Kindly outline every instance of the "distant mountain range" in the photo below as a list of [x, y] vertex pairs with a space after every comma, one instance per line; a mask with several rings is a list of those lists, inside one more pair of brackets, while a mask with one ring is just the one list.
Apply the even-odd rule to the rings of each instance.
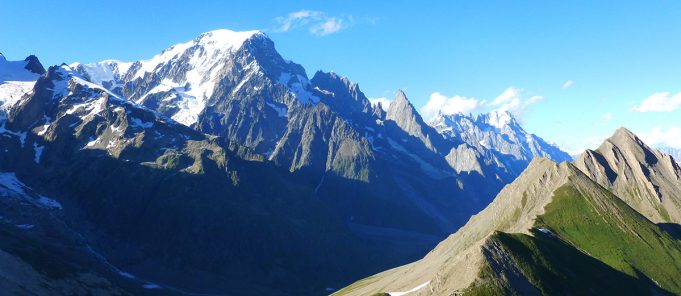
[[401, 90], [387, 110], [372, 105], [356, 83], [337, 74], [318, 71], [310, 80], [303, 67], [283, 58], [264, 32], [217, 30], [201, 34], [196, 39], [170, 47], [150, 59], [131, 63], [109, 60], [97, 63], [51, 66], [46, 71], [34, 55], [22, 61], [8, 61], [0, 54], [0, 195], [5, 196], [0, 213], [1, 231], [11, 238], [0, 243], [6, 275], [0, 286], [5, 291], [27, 291], [34, 294], [76, 294], [83, 289], [99, 291], [103, 294], [196, 293], [243, 295], [321, 295], [368, 274], [418, 259], [444, 237], [462, 227], [471, 216], [486, 207], [503, 187], [513, 181], [537, 157], [548, 157], [559, 162], [571, 159], [566, 153], [538, 137], [524, 131], [510, 113], [498, 112], [479, 115], [440, 115], [428, 125]]
[[567, 153], [561, 150], [556, 146], [548, 143], [537, 136], [526, 132], [509, 111], [492, 111], [492, 112], [476, 116], [459, 113], [450, 115], [438, 114], [430, 124], [441, 134], [451, 141], [460, 141], [473, 148], [479, 153], [492, 152], [499, 167], [503, 168], [513, 175], [519, 175], [535, 157], [546, 157], [558, 162], [573, 160]]
[[504, 188], [487, 208], [471, 218], [465, 226], [443, 241], [421, 260], [361, 280], [339, 291], [333, 295], [454, 295], [612, 295], [661, 295], [681, 293], [681, 242], [679, 238], [679, 211], [681, 207], [681, 167], [668, 155], [649, 147], [628, 130], [621, 128], [596, 150], [587, 150], [574, 163], [564, 162], [559, 164], [546, 158], [536, 158], [516, 180]]

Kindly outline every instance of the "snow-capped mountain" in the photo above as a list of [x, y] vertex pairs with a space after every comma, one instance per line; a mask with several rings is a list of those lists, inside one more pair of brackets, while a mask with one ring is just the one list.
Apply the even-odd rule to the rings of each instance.
[[558, 162], [573, 160], [569, 155], [556, 146], [549, 143], [534, 134], [527, 133], [509, 111], [500, 111], [496, 110], [488, 113], [480, 114], [476, 116], [469, 114], [468, 115], [460, 113], [447, 115], [440, 113], [429, 123], [447, 139], [463, 142], [479, 150], [485, 149], [494, 151], [507, 168], [511, 169], [516, 175], [520, 172], [536, 157], [546, 157]]
[[[196, 124], [199, 120], [199, 115], [219, 97], [222, 101], [226, 97], [235, 95], [253, 78], [265, 76], [271, 79], [270, 83], [283, 86], [302, 103], [315, 103], [320, 99], [311, 94], [310, 84], [302, 67], [284, 60], [275, 52], [271, 40], [260, 31], [237, 32], [228, 30], [216, 30], [202, 34], [194, 40], [172, 46], [148, 60], [128, 63], [111, 60], [90, 64], [74, 64], [77, 70], [96, 83], [104, 85], [110, 84], [111, 91], [119, 92], [135, 102], [156, 109], [160, 108], [166, 110], [165, 114], [177, 121], [188, 126]], [[250, 89], [258, 89], [257, 85], [246, 85]], [[227, 88], [230, 93], [224, 93]]]
[[45, 70], [33, 54], [22, 61], [9, 61], [0, 52], [0, 105], [1, 113], [7, 110], [17, 103], [21, 98], [25, 94], [33, 87], [33, 85], [40, 75], [44, 74]]
[[[515, 121], [502, 116], [488, 119], [488, 126], [498, 125], [498, 129], [488, 135], [491, 145], [482, 145], [477, 141], [459, 141], [440, 134], [425, 122], [400, 90], [387, 112], [372, 106], [357, 84], [335, 73], [316, 72], [311, 80], [303, 67], [281, 57], [273, 43], [264, 33], [256, 31], [238, 32], [226, 30], [217, 30], [202, 34], [194, 40], [172, 46], [150, 59], [131, 63], [108, 61], [86, 65], [73, 65], [82, 76], [94, 83], [98, 82], [116, 94], [206, 134], [216, 135], [249, 148], [289, 171], [323, 175], [328, 174], [348, 180], [356, 180], [370, 184], [400, 179], [397, 183], [407, 183], [403, 177], [395, 177], [395, 172], [416, 169], [434, 182], [446, 180], [450, 188], [433, 192], [433, 197], [443, 195], [466, 196], [466, 202], [480, 209], [506, 184], [512, 181], [535, 155], [544, 155], [546, 143], [533, 135], [527, 135]], [[466, 218], [450, 219], [451, 211], [440, 219], [443, 228], [457, 228]], [[420, 208], [433, 217], [432, 209], [447, 209], [433, 200]], [[322, 177], [318, 179], [319, 189], [336, 187], [330, 180]], [[513, 143], [506, 143], [501, 132], [518, 133]], [[447, 200], [449, 207], [461, 207], [462, 201]], [[402, 195], [412, 195], [412, 188], [401, 188]], [[422, 179], [409, 177], [413, 182], [422, 183]], [[429, 200], [423, 196], [411, 200]]]

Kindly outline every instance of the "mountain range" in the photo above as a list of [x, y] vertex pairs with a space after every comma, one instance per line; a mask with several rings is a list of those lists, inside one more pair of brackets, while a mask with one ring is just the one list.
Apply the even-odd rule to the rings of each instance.
[[[0, 288], [32, 294], [75, 294], [95, 290], [102, 294], [142, 294], [321, 295], [373, 273], [418, 259], [447, 235], [470, 228], [470, 216], [499, 203], [500, 196], [540, 163], [572, 161], [570, 156], [545, 140], [526, 132], [510, 112], [495, 111], [482, 115], [440, 114], [428, 124], [400, 89], [387, 110], [371, 104], [356, 82], [332, 72], [317, 71], [310, 80], [303, 67], [282, 57], [266, 34], [256, 31], [217, 30], [200, 34], [196, 39], [170, 47], [147, 60], [128, 62], [110, 60], [94, 63], [51, 66], [46, 70], [34, 55], [22, 61], [9, 61], [0, 54], [0, 183], [2, 231], [8, 239], [0, 245], [3, 270]], [[608, 189], [657, 224], [667, 223], [670, 232], [679, 218], [675, 185], [667, 185], [679, 167], [669, 164], [670, 157], [654, 151], [612, 155], [603, 147], [569, 165], [555, 165], [565, 181], [572, 173]], [[647, 169], [630, 164], [642, 156]], [[546, 197], [534, 197], [537, 206], [544, 206]], [[636, 188], [626, 186], [636, 179]]]

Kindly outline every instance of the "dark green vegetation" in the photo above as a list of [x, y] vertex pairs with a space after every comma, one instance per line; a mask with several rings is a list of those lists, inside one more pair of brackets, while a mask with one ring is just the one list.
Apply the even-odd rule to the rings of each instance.
[[489, 264], [484, 264], [481, 268], [478, 274], [478, 278], [464, 291], [464, 295], [520, 295], [517, 291], [511, 289], [507, 279], [499, 276], [497, 271], [496, 273]]

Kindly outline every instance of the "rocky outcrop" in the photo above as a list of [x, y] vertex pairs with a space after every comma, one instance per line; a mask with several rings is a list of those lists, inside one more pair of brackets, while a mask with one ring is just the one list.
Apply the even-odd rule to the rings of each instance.
[[393, 101], [387, 110], [386, 119], [394, 121], [397, 125], [409, 135], [417, 138], [424, 143], [424, 145], [434, 152], [441, 154], [447, 145], [441, 135], [425, 123], [420, 114], [416, 111], [415, 107], [411, 104], [402, 90], [398, 90]]
[[681, 223], [681, 168], [669, 155], [661, 153], [647, 145], [634, 134], [625, 128], [620, 128], [596, 150], [587, 150], [574, 161], [575, 165], [591, 178], [612, 191], [635, 209], [652, 221], [658, 223], [668, 222]]

